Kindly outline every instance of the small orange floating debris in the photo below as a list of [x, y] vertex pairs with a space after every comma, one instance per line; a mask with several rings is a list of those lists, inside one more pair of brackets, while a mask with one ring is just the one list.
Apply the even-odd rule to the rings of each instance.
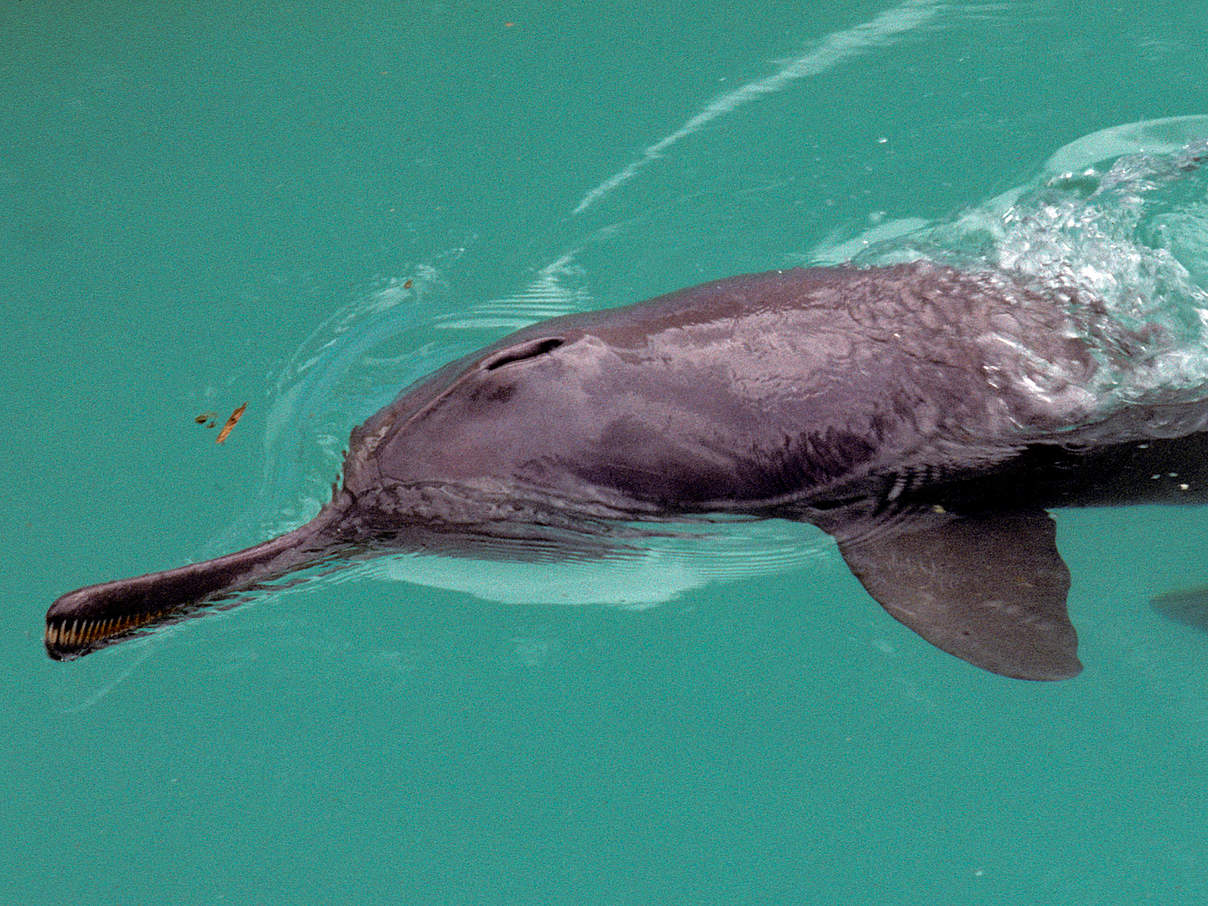
[[248, 404], [245, 402], [233, 411], [231, 415], [227, 420], [216, 439], [216, 443], [220, 444], [224, 442], [246, 410]]
[[413, 285], [413, 281], [410, 279], [408, 279], [404, 282], [403, 287], [405, 289], [410, 289]]

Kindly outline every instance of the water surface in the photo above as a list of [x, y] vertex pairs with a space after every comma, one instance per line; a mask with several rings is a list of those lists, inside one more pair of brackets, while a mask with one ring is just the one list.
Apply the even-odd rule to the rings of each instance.
[[[1081, 181], [1047, 183], [1121, 155], [1172, 154], [1197, 125], [1135, 126], [1208, 113], [1208, 5], [1198, 1], [1079, 9], [1060, 3], [971, 4], [914, 0], [676, 12], [623, 1], [602, 6], [404, 4], [10, 5], [0, 14], [0, 298], [4, 298], [5, 538], [0, 654], [5, 680], [1, 899], [16, 902], [465, 902], [1168, 903], [1205, 897], [1208, 637], [1149, 608], [1151, 597], [1205, 586], [1208, 513], [1154, 508], [1058, 513], [1058, 542], [1075, 578], [1069, 602], [1087, 670], [1074, 681], [1040, 686], [991, 676], [932, 649], [869, 600], [821, 532], [781, 525], [700, 558], [671, 556], [609, 579], [614, 605], [565, 606], [585, 579], [572, 576], [539, 601], [515, 592], [542, 574], [479, 574], [431, 564], [423, 579], [403, 561], [375, 573], [318, 582], [65, 665], [41, 653], [41, 617], [52, 598], [77, 585], [214, 555], [298, 523], [325, 498], [349, 430], [414, 377], [535, 317], [627, 302], [727, 274], [940, 244], [963, 256], [1020, 248], [985, 226], [1012, 204], [1043, 212], [1045, 190], [1086, 200], [1112, 164]], [[1194, 197], [1167, 199], [1185, 218], [1146, 233], [1193, 272], [1208, 243], [1195, 235]], [[223, 446], [193, 416], [247, 403], [249, 411]], [[1188, 341], [1172, 372], [1180, 380], [1205, 364]]]

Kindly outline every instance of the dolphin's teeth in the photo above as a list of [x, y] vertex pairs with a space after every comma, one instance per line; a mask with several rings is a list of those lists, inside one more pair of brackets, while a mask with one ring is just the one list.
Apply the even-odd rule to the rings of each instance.
[[75, 618], [69, 623], [65, 621], [55, 621], [47, 623], [44, 634], [44, 642], [49, 647], [72, 647], [86, 645], [110, 637], [140, 624], [139, 617], [126, 615], [99, 619]]
[[172, 612], [173, 608], [136, 612], [114, 613], [94, 615], [48, 614], [43, 627], [43, 643], [53, 658], [60, 659], [75, 657], [111, 643], [117, 637], [133, 633], [150, 624], [155, 624]]

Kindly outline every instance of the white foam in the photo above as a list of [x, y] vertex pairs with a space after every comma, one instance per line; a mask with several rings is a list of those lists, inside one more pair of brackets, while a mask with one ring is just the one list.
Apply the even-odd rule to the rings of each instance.
[[1044, 167], [1046, 174], [1076, 173], [1101, 162], [1129, 154], [1168, 154], [1176, 152], [1193, 141], [1202, 140], [1208, 133], [1208, 116], [1192, 115], [1135, 122], [1111, 127], [1082, 137], [1060, 148], [1049, 158]]
[[832, 266], [845, 264], [870, 247], [916, 233], [930, 225], [930, 221], [920, 218], [903, 218], [877, 224], [849, 239], [844, 239], [837, 230], [808, 252], [791, 258], [792, 263], [804, 266]]

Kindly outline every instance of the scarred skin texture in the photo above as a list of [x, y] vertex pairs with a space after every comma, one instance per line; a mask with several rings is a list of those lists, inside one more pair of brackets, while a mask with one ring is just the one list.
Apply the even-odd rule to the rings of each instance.
[[[1042, 292], [992, 272], [965, 273], [923, 262], [878, 269], [798, 269], [727, 278], [626, 307], [558, 318], [526, 328], [423, 379], [353, 432], [341, 487], [315, 520], [283, 537], [214, 561], [77, 590], [57, 600], [47, 615], [46, 647], [53, 657], [70, 658], [302, 566], [394, 549], [523, 557], [537, 551], [598, 550], [623, 524], [722, 514], [799, 519], [829, 531], [865, 587], [896, 617], [957, 656], [1006, 674], [1049, 679], [1076, 673], [1072, 631], [1063, 614], [1068, 575], [1053, 545], [1045, 507], [1142, 501], [1177, 502], [1205, 499], [1204, 405], [1127, 410], [1097, 420], [1092, 387], [1098, 366], [1086, 339], [1099, 310], [1066, 291]], [[1018, 562], [1020, 580], [987, 598], [974, 583], [941, 587], [935, 575], [984, 569], [980, 538], [1016, 539], [1033, 554]], [[1025, 664], [1025, 651], [1046, 646], [1013, 625], [965, 624], [964, 611], [1028, 612], [1027, 624], [1052, 627], [1050, 653]], [[1011, 603], [1016, 583], [1045, 589], [1034, 601]], [[1173, 462], [1183, 481], [1152, 481], [1152, 468]], [[1010, 518], [986, 523], [988, 513], [1001, 511]]]
[[[971, 450], [994, 458], [1081, 415], [1078, 383], [1088, 379], [1094, 362], [1053, 305], [997, 278], [916, 265], [873, 271], [842, 269], [794, 270], [729, 278], [621, 309], [555, 319], [530, 327], [412, 387], [354, 433], [344, 485], [367, 504], [386, 484], [503, 482], [512, 492], [562, 500], [605, 503], [627, 513], [664, 516], [705, 511], [745, 512], [822, 495], [841, 484], [910, 460], [957, 466]], [[1058, 382], [1054, 399], [1042, 399], [1024, 385], [1030, 379]], [[556, 348], [493, 368], [497, 360], [557, 343]], [[1010, 310], [1004, 310], [1005, 289], [1012, 293]], [[1026, 342], [1028, 358], [1016, 352]]]

